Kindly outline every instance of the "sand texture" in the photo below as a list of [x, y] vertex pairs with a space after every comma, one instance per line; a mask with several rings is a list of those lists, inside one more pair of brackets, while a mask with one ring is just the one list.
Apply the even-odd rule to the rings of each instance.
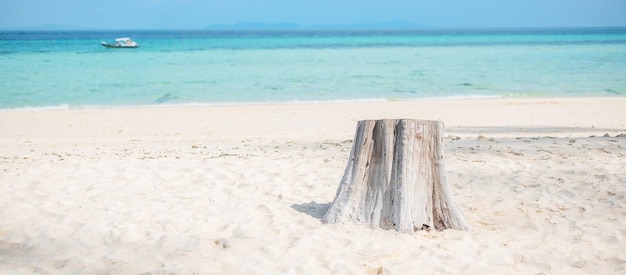
[[[42, 273], [47, 274], [170, 274], [432, 274], [625, 274], [626, 266], [626, 98], [581, 98], [573, 99], [524, 99], [458, 100], [240, 106], [137, 108], [54, 111], [0, 111], [0, 274]], [[405, 234], [353, 224], [322, 224], [320, 220], [336, 191], [348, 159], [357, 120], [381, 118], [406, 118], [443, 120], [446, 125], [445, 137], [447, 177], [455, 199], [469, 225], [469, 232], [450, 230]]]

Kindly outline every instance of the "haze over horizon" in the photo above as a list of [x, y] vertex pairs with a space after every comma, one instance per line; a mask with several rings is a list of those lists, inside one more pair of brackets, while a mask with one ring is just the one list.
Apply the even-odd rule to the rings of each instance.
[[447, 0], [432, 2], [427, 1], [393, 0], [384, 2], [371, 0], [359, 1], [354, 0], [336, 1], [324, 0], [308, 3], [296, 3], [286, 0], [270, 0], [262, 3], [239, 0], [224, 1], [220, 0], [118, 0], [102, 1], [68, 0], [49, 1], [43, 0], [3, 0], [0, 4], [0, 29], [43, 27], [94, 29], [105, 30], [128, 29], [200, 29], [215, 25], [230, 26], [250, 22], [269, 24], [287, 23], [301, 27], [316, 26], [337, 26], [376, 25], [394, 21], [410, 23], [416, 26], [442, 28], [506, 28], [529, 27], [595, 27], [626, 26], [626, 1], [616, 0], [555, 0], [551, 1], [531, 0], [515, 3], [493, 0], [477, 0], [470, 3]]

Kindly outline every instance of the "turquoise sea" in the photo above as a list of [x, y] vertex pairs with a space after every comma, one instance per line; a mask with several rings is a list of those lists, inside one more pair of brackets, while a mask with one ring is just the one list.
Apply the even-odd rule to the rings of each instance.
[[[320, 31], [314, 30], [278, 31], [0, 31], [0, 109], [55, 109], [155, 105], [202, 105], [340, 101], [407, 100], [431, 98], [553, 97], [626, 96], [626, 28], [579, 28], [573, 29], [433, 30], [398, 31]], [[117, 37], [131, 37], [142, 46], [137, 49], [105, 49], [99, 41], [112, 41]]]

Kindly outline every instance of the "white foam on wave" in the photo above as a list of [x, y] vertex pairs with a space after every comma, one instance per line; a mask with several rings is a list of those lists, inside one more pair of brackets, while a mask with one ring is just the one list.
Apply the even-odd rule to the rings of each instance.
[[238, 102], [234, 101], [226, 102], [200, 102], [178, 103], [148, 104], [112, 105], [76, 105], [64, 104], [48, 106], [41, 106], [37, 107], [31, 106], [12, 108], [0, 109], [0, 111], [21, 111], [28, 112], [47, 111], [70, 110], [99, 109], [141, 108], [185, 107], [200, 107], [223, 106], [251, 106], [270, 105], [293, 104], [302, 104], [300, 105], [315, 104], [354, 103], [373, 102], [406, 101], [439, 100], [453, 100], [476, 99], [490, 99], [501, 98], [504, 96], [494, 95], [456, 95], [454, 96], [430, 97], [402, 98], [368, 98], [346, 99], [312, 100], [298, 100], [278, 101]]
[[293, 104], [300, 104], [304, 105], [311, 104], [322, 104], [345, 103], [379, 102], [400, 101], [410, 101], [433, 100], [452, 100], [475, 99], [490, 99], [501, 98], [504, 96], [496, 95], [457, 95], [453, 96], [429, 97], [403, 98], [402, 97], [396, 98], [386, 98], [382, 97], [376, 98], [366, 98], [344, 99], [314, 100], [295, 100], [278, 101], [238, 102], [234, 101], [226, 102], [202, 102], [180, 103], [153, 104], [147, 105], [142, 105], [142, 107], [183, 107], [187, 106], [191, 107], [214, 106], [241, 106], [270, 105]]
[[0, 110], [7, 111], [23, 111], [28, 112], [45, 111], [66, 110], [72, 109], [71, 108], [69, 104], [59, 104], [61, 105], [40, 106], [34, 107], [36, 106], [29, 106], [13, 108], [0, 109]]
[[221, 106], [246, 106], [269, 105], [292, 104], [303, 104], [301, 105], [311, 104], [343, 103], [362, 102], [378, 102], [391, 101], [386, 98], [365, 98], [363, 99], [343, 99], [321, 100], [298, 100], [276, 101], [261, 101], [255, 102], [251, 101], [243, 102], [230, 101], [224, 102], [202, 102], [180, 103], [154, 104], [146, 105], [142, 105], [142, 107], [186, 107]]
[[503, 98], [503, 96], [499, 95], [450, 95], [452, 96], [431, 97], [420, 98], [408, 99], [409, 100], [455, 100], [474, 99], [492, 99]]

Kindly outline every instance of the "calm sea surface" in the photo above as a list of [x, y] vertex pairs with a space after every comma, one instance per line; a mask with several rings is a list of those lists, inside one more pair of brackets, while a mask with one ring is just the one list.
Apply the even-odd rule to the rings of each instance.
[[[432, 98], [619, 96], [626, 96], [626, 28], [586, 28], [580, 29], [375, 31], [115, 31], [35, 32], [0, 31], [0, 109], [18, 109], [81, 108], [150, 105], [240, 104], [245, 103], [386, 100], [406, 100]], [[105, 49], [99, 42], [130, 36], [142, 46], [137, 49]]]

